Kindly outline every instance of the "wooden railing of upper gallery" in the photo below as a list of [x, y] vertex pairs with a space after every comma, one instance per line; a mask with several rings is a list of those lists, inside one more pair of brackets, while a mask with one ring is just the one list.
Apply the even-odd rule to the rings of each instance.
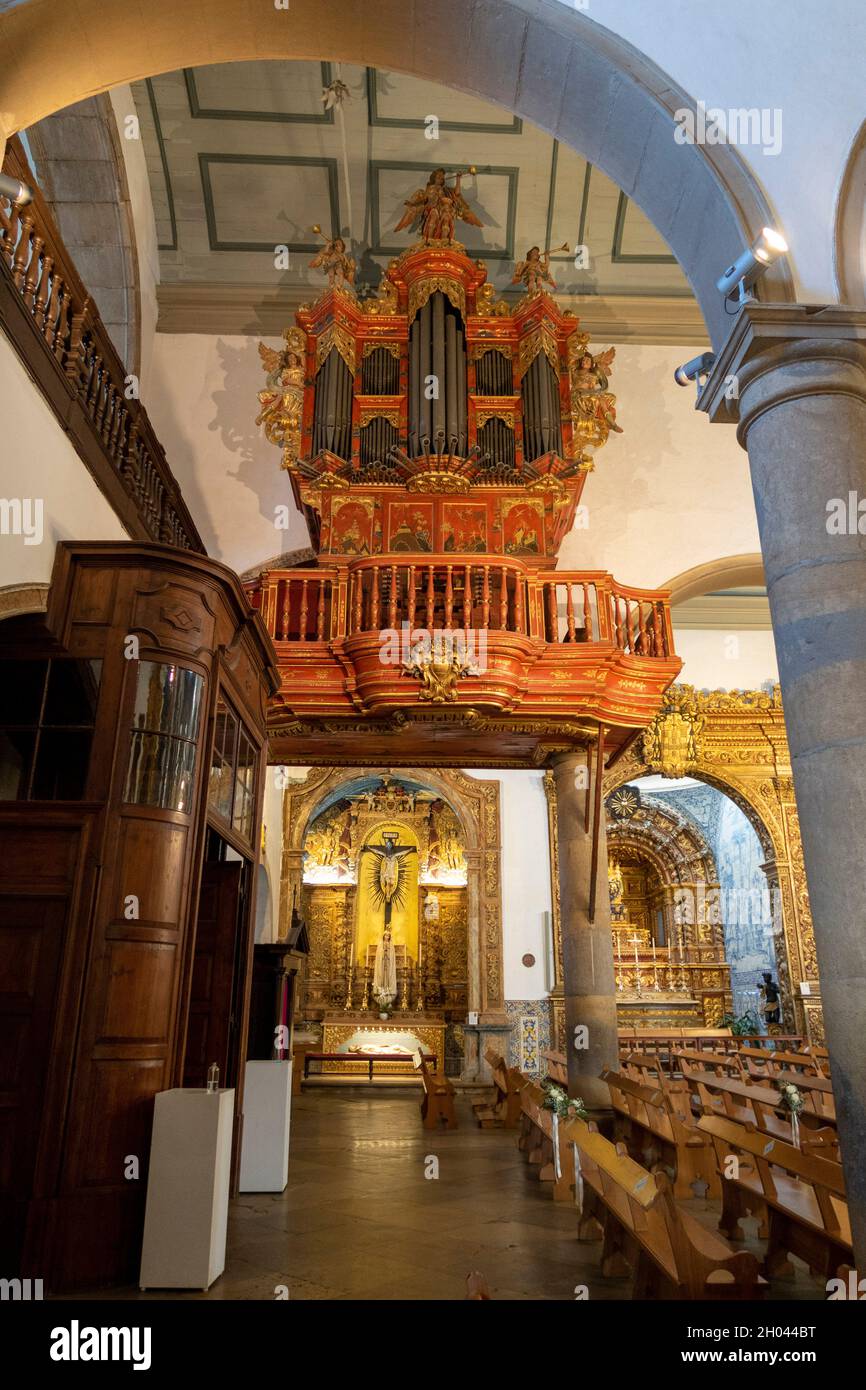
[[506, 632], [551, 643], [607, 643], [632, 656], [667, 658], [675, 655], [667, 594], [623, 586], [605, 572], [535, 571], [517, 561], [494, 556], [466, 560], [430, 555], [407, 561], [405, 557], [374, 557], [351, 561], [347, 568], [270, 570], [250, 589], [274, 642], [320, 643], [386, 629], [399, 631], [405, 622], [411, 629]]
[[98, 484], [133, 539], [157, 541], [203, 553], [203, 544], [144, 408], [136, 398], [127, 399], [128, 374], [113, 345], [97, 309], [64, 246], [45, 199], [35, 184], [20, 141], [12, 138], [7, 145], [2, 171], [34, 188], [33, 202], [19, 208], [0, 194], [0, 321], [25, 365]]

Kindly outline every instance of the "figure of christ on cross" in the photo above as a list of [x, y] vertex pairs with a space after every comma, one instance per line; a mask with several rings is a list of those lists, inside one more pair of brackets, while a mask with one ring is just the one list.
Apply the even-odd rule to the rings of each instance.
[[396, 957], [391, 935], [391, 918], [394, 905], [401, 906], [405, 899], [408, 870], [406, 858], [417, 851], [414, 846], [397, 846], [398, 831], [383, 831], [381, 845], [368, 844], [362, 847], [361, 853], [368, 852], [376, 857], [370, 868], [370, 885], [375, 905], [384, 907], [384, 920], [382, 937], [376, 948], [373, 981], [374, 996], [382, 1007], [387, 1008], [397, 995]]

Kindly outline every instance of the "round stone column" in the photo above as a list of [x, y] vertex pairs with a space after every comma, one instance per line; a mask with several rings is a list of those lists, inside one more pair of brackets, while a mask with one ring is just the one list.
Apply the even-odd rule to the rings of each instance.
[[866, 1272], [866, 1063], [866, 693], [866, 312], [838, 306], [754, 305], [743, 308], [699, 401], [714, 420], [738, 420], [738, 438], [748, 451], [774, 632], [814, 927], [824, 1013], [857, 1265]]
[[[610, 1111], [609, 1087], [598, 1077], [605, 1066], [618, 1070], [618, 1048], [613, 951], [610, 918], [604, 805], [601, 801], [594, 923], [589, 921], [592, 833], [593, 774], [585, 751], [561, 755], [553, 764], [556, 790], [561, 911], [561, 934], [566, 1054], [570, 1095], [580, 1096], [590, 1109]], [[590, 826], [586, 827], [587, 783], [590, 797]], [[586, 1029], [586, 1046], [575, 1047], [575, 1039], [582, 1043], [581, 1027]]]

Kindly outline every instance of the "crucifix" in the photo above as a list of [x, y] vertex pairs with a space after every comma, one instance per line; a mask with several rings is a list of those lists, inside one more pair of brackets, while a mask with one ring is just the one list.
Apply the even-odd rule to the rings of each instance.
[[[405, 900], [408, 876], [407, 856], [418, 852], [414, 846], [397, 846], [398, 831], [382, 831], [382, 843], [378, 845], [368, 844], [362, 847], [361, 853], [368, 852], [376, 857], [370, 866], [369, 883], [374, 902], [385, 909], [382, 936], [376, 947], [373, 977], [374, 995], [382, 1011], [387, 1012], [397, 995], [396, 955], [391, 936], [391, 919], [394, 905], [401, 906]], [[404, 1008], [406, 997], [406, 983], [404, 979]]]

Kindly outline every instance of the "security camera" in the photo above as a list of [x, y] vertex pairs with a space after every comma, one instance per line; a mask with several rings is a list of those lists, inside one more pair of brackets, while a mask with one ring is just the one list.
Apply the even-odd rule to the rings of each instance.
[[17, 206], [23, 206], [32, 201], [33, 192], [26, 184], [19, 180], [4, 174], [0, 174], [0, 195], [8, 198]]
[[674, 378], [678, 385], [685, 387], [692, 381], [696, 381], [698, 393], [716, 360], [714, 352], [707, 351], [674, 370]]
[[749, 292], [756, 282], [777, 259], [788, 252], [788, 244], [779, 232], [765, 226], [750, 247], [742, 252], [735, 262], [726, 269], [716, 283], [719, 291], [726, 300], [736, 293], [739, 302], [744, 302], [749, 297]]

